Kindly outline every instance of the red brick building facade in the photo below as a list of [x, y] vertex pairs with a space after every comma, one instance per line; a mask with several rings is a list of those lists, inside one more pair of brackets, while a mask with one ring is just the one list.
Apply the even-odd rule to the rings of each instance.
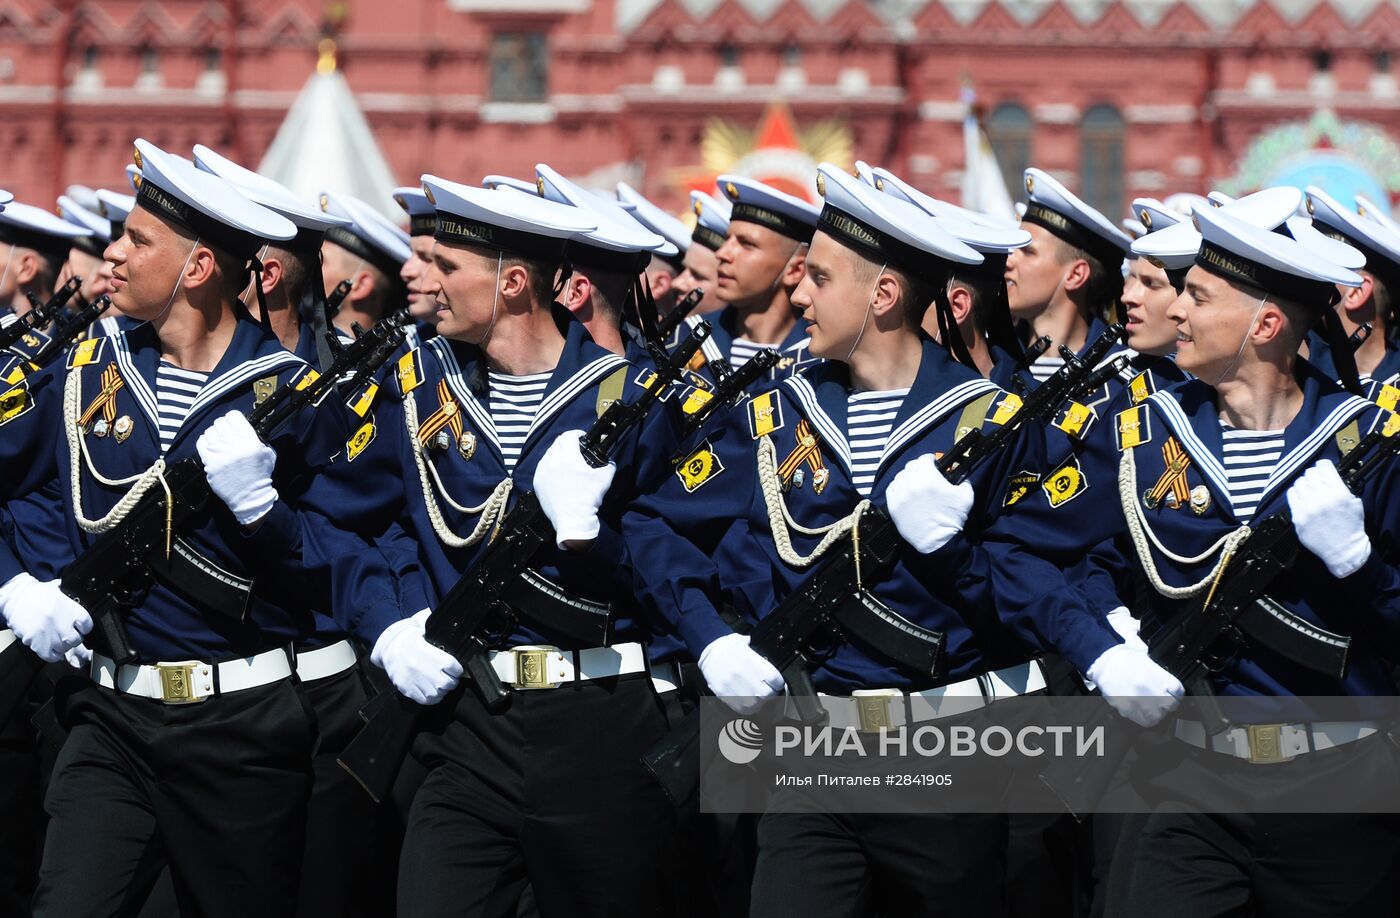
[[[423, 170], [472, 181], [488, 171], [526, 174], [537, 160], [599, 184], [626, 177], [666, 206], [681, 207], [686, 177], [738, 156], [771, 102], [785, 102], [808, 148], [886, 165], [934, 193], [957, 199], [962, 160], [962, 89], [972, 86], [1007, 174], [1033, 161], [1110, 210], [1120, 210], [1133, 195], [1205, 190], [1232, 179], [1237, 190], [1287, 165], [1309, 143], [1351, 163], [1400, 199], [1400, 171], [1390, 135], [1400, 136], [1400, 4], [1393, 0], [645, 0], [257, 0], [0, 0], [0, 133], [6, 152], [0, 183], [22, 199], [44, 204], [70, 182], [115, 186], [136, 134], [178, 151], [201, 141], [256, 165], [316, 63], [318, 40], [334, 35], [340, 64], [397, 179], [411, 182]], [[707, 130], [720, 117], [739, 130]]]

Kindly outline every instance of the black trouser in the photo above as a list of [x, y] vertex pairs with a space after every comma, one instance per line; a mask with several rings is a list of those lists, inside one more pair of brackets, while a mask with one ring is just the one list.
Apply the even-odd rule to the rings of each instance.
[[370, 698], [358, 665], [339, 674], [303, 684], [303, 690], [317, 717], [320, 739], [314, 759], [314, 781], [307, 814], [305, 854], [303, 859], [297, 913], [304, 918], [381, 914], [384, 901], [392, 902], [378, 886], [391, 881], [376, 861], [374, 844], [379, 808], [351, 776], [335, 762], [340, 753], [365, 723], [358, 713]]
[[1303, 814], [1215, 815], [1156, 812], [1146, 818], [1136, 845], [1136, 861], [1129, 882], [1129, 901], [1120, 913], [1125, 918], [1164, 918], [1234, 916], [1310, 918], [1389, 918], [1397, 913], [1395, 872], [1400, 866], [1400, 826], [1395, 815], [1329, 815]]
[[[37, 702], [27, 690], [23, 699], [6, 712], [0, 712], [0, 915], [27, 915], [37, 873], [40, 830], [40, 761], [35, 730], [29, 721], [39, 707]], [[15, 642], [0, 657], [0, 666], [7, 665], [9, 655], [23, 653], [23, 646]]]
[[34, 912], [41, 918], [83, 918], [121, 913], [146, 896], [139, 878], [151, 875], [150, 865], [168, 859], [182, 914], [193, 916], [290, 916], [294, 913], [316, 728], [314, 716], [291, 679], [222, 695], [191, 705], [172, 705], [113, 692], [90, 683], [63, 683], [56, 697], [62, 721], [69, 731], [44, 803], [50, 819]]
[[859, 918], [876, 915], [910, 918], [971, 918], [994, 918], [1002, 913], [1007, 822], [1003, 815], [767, 813], [760, 818], [758, 830], [759, 853], [750, 914], [754, 918]]
[[569, 684], [556, 689], [513, 692], [507, 710], [495, 716], [487, 712], [474, 691], [464, 687], [442, 703], [456, 708], [434, 713], [435, 722], [417, 741], [414, 752], [430, 770], [414, 801], [401, 860], [398, 892], [399, 918], [422, 918], [514, 915], [522, 887], [529, 881], [541, 916], [593, 917], [663, 915], [660, 875], [675, 831], [672, 806], [641, 764], [641, 754], [662, 737], [675, 710], [674, 692], [658, 697], [645, 673]]
[[[1282, 788], [1306, 804], [1326, 799], [1335, 801], [1350, 788], [1393, 788], [1400, 769], [1400, 757], [1386, 736], [1378, 735], [1338, 748], [1309, 754], [1292, 763], [1255, 765], [1181, 744], [1180, 763], [1142, 785], [1153, 810], [1142, 822], [1134, 844], [1121, 845], [1119, 851], [1134, 853], [1125, 902], [1109, 914], [1135, 918], [1209, 918], [1247, 915], [1262, 918], [1367, 918], [1397, 914], [1395, 873], [1400, 869], [1400, 814], [1365, 812], [1363, 797], [1351, 814], [1283, 814], [1264, 811], [1256, 802], [1267, 791]], [[1220, 814], [1225, 808], [1253, 812]]]

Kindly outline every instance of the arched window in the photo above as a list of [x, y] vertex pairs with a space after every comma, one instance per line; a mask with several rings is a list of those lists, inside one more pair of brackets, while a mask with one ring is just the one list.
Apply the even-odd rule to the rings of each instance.
[[985, 128], [1006, 186], [1013, 199], [1019, 198], [1025, 169], [1031, 165], [1031, 149], [1033, 125], [1029, 112], [1023, 107], [1014, 103], [1006, 103], [997, 107], [986, 121]]
[[1081, 196], [1089, 204], [1097, 209], [1113, 223], [1124, 213], [1124, 121], [1116, 109], [1108, 105], [1096, 105], [1086, 110], [1081, 123]]

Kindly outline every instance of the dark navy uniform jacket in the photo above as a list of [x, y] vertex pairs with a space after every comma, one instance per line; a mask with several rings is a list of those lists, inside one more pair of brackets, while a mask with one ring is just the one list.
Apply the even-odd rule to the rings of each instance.
[[[435, 605], [485, 550], [490, 533], [471, 546], [451, 546], [437, 533], [428, 508], [435, 505], [448, 534], [462, 540], [472, 533], [482, 514], [462, 511], [482, 506], [508, 476], [512, 483], [509, 506], [531, 489], [535, 469], [544, 453], [562, 432], [588, 429], [612, 400], [637, 397], [636, 377], [645, 373], [593, 342], [583, 326], [557, 307], [554, 316], [566, 338], [561, 357], [549, 380], [544, 400], [513, 471], [507, 472], [490, 415], [487, 370], [483, 352], [471, 345], [437, 337], [399, 361], [396, 396], [378, 400], [369, 441], [360, 457], [334, 463], [310, 494], [306, 509], [325, 519], [337, 519], [337, 529], [306, 525], [307, 555], [330, 568], [335, 588], [334, 614], [370, 645], [396, 619]], [[618, 522], [630, 490], [642, 434], [634, 428], [619, 446], [615, 482], [601, 510], [601, 533], [586, 551], [574, 552], [548, 545], [541, 551], [534, 569], [572, 595], [612, 605], [615, 611], [614, 643], [648, 639], [648, 627], [638, 617]], [[490, 647], [547, 643], [567, 649], [578, 647], [560, 635], [546, 634], [523, 620], [508, 633], [491, 635]], [[653, 659], [674, 655], [678, 648], [653, 644]], [[432, 428], [448, 432], [446, 448], [437, 448]]]
[[[712, 640], [732, 631], [718, 610], [724, 604], [749, 623], [764, 617], [805, 579], [819, 561], [802, 568], [782, 559], [769, 519], [782, 519], [782, 508], [769, 506], [758, 465], [770, 446], [777, 473], [791, 483], [782, 498], [794, 522], [817, 530], [849, 515], [861, 499], [850, 477], [846, 415], [850, 384], [846, 365], [832, 362], [817, 366], [730, 411], [683, 457], [663, 486], [636, 501], [624, 520], [624, 531], [634, 563], [637, 593], [697, 657]], [[957, 538], [929, 556], [904, 545], [890, 574], [867, 588], [896, 612], [926, 628], [946, 634], [946, 653], [936, 675], [912, 673], [850, 641], [839, 645], [812, 675], [818, 688], [839, 693], [866, 687], [924, 688], [964, 678], [1025, 658], [1023, 649], [1009, 646], [990, 591], [988, 550]], [[926, 338], [918, 374], [900, 410], [878, 470], [870, 499], [879, 505], [891, 480], [908, 461], [922, 454], [945, 452], [969, 427], [990, 430], [1007, 418], [1014, 405], [999, 388], [949, 359], [942, 348]], [[969, 523], [974, 530], [999, 509], [1009, 474], [1022, 459], [1014, 447], [978, 469], [971, 480], [978, 498]], [[821, 536], [788, 530], [796, 552], [811, 553]], [[1104, 647], [1117, 640], [1104, 633]]]
[[[1387, 385], [1400, 390], [1400, 351], [1391, 340], [1387, 340], [1385, 353], [1381, 361], [1371, 373], [1362, 376], [1361, 381], [1367, 397], [1390, 411], [1397, 407], [1396, 395], [1400, 393], [1386, 392]], [[1308, 335], [1308, 361], [1328, 378], [1334, 380], [1339, 378], [1330, 347], [1322, 336], [1314, 332]]]
[[[250, 414], [258, 400], [288, 381], [301, 381], [310, 369], [244, 314], [238, 321], [232, 341], [205, 385], [167, 454], [161, 457], [155, 393], [159, 348], [155, 333], [147, 324], [111, 338], [92, 339], [71, 350], [67, 364], [48, 369], [25, 384], [25, 407], [5, 421], [0, 443], [0, 494], [18, 530], [59, 526], [70, 559], [92, 544], [96, 536], [78, 527], [72, 485], [77, 480], [82, 514], [92, 521], [110, 512], [132, 485], [108, 485], [94, 478], [93, 469], [110, 482], [141, 475], [159, 458], [168, 464], [196, 456], [197, 437], [216, 419], [232, 409]], [[141, 661], [196, 659], [215, 660], [244, 656], [293, 641], [307, 631], [310, 621], [295, 603], [286, 602], [286, 583], [302, 574], [298, 556], [288, 549], [299, 541], [299, 522], [290, 504], [333, 448], [313, 413], [304, 411], [272, 437], [278, 458], [273, 480], [282, 498], [252, 533], [245, 533], [221, 501], [212, 496], [207, 512], [181, 533], [192, 546], [226, 571], [255, 581], [248, 621], [241, 624], [215, 616], [159, 582], [137, 598], [125, 623]], [[90, 421], [78, 433], [92, 467], [79, 451], [76, 464], [65, 431], [65, 417], [90, 413]], [[7, 579], [23, 568], [11, 550], [0, 553], [0, 577]], [[62, 516], [51, 513], [51, 502], [25, 499], [46, 490], [61, 496]], [[65, 410], [65, 392], [71, 385], [76, 398]], [[97, 420], [106, 421], [106, 436], [96, 436]]]
[[[1094, 450], [1084, 472], [1091, 477], [1128, 476], [1123, 496], [1098, 488], [1077, 518], [1082, 523], [1074, 531], [1082, 540], [1103, 524], [1114, 550], [1102, 556], [1107, 567], [1129, 565], [1145, 570], [1149, 561], [1163, 582], [1174, 589], [1204, 586], [1188, 599], [1170, 599], [1153, 589], [1154, 610], [1137, 610], [1150, 622], [1189, 613], [1205, 602], [1210, 576], [1220, 556], [1221, 541], [1243, 524], [1231, 507], [1222, 455], [1222, 436], [1214, 390], [1198, 379], [1159, 392], [1119, 413], [1104, 429], [1115, 445], [1112, 450]], [[1366, 565], [1349, 577], [1339, 581], [1305, 548], [1295, 564], [1276, 579], [1268, 594], [1298, 616], [1332, 632], [1353, 636], [1347, 673], [1342, 679], [1316, 673], [1246, 639], [1211, 679], [1219, 694], [1391, 695], [1396, 687], [1384, 658], [1393, 658], [1400, 645], [1400, 578], [1387, 555], [1396, 538], [1400, 467], [1392, 462], [1371, 479], [1362, 494], [1373, 552]], [[1287, 507], [1286, 492], [1297, 477], [1321, 459], [1337, 462], [1370, 429], [1391, 420], [1389, 413], [1345, 392], [1303, 360], [1295, 370], [1304, 393], [1303, 407], [1285, 429], [1285, 453], [1274, 469], [1253, 519], [1256, 523]], [[1131, 537], [1130, 518], [1140, 519], [1147, 559], [1140, 557]], [[1188, 458], [1177, 490], [1166, 463], [1183, 455]]]

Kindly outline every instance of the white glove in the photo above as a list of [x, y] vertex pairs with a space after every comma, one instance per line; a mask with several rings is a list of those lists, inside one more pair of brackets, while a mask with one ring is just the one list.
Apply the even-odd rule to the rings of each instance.
[[93, 655], [93, 651], [83, 644], [79, 644], [65, 652], [64, 658], [70, 666], [84, 674], [89, 673]]
[[712, 692], [740, 714], [747, 714], [757, 710], [763, 700], [777, 695], [785, 687], [782, 675], [767, 659], [750, 648], [748, 635], [732, 633], [716, 639], [706, 646], [699, 657], [698, 665]]
[[1108, 613], [1106, 617], [1109, 624], [1128, 646], [1145, 651], [1147, 650], [1147, 644], [1139, 637], [1140, 623], [1125, 606], [1120, 606]]
[[460, 662], [451, 655], [425, 640], [425, 624], [430, 612], [425, 609], [408, 618], [394, 623], [384, 630], [372, 649], [370, 661], [383, 669], [396, 689], [407, 698], [423, 705], [436, 704], [458, 684], [463, 671]]
[[542, 509], [555, 529], [558, 548], [578, 547], [597, 538], [600, 528], [597, 513], [616, 473], [616, 466], [611, 462], [600, 468], [594, 468], [585, 461], [579, 449], [583, 431], [573, 430], [559, 434], [541, 459], [534, 474], [533, 487]]
[[889, 513], [900, 535], [920, 553], [929, 554], [939, 549], [963, 529], [973, 504], [974, 492], [970, 483], [950, 484], [938, 469], [932, 455], [926, 453], [906, 464], [896, 475], [886, 490], [886, 502]]
[[63, 593], [57, 581], [40, 582], [28, 573], [20, 573], [0, 587], [0, 615], [23, 643], [47, 662], [56, 662], [64, 657], [65, 653], [80, 644], [84, 635], [91, 631], [93, 622], [88, 612], [79, 604]]
[[196, 446], [211, 488], [230, 509], [240, 524], [246, 526], [255, 522], [271, 510], [279, 497], [270, 479], [276, 462], [276, 452], [260, 440], [243, 414], [234, 410], [217, 419], [198, 438]]
[[1110, 647], [1090, 666], [1087, 675], [1099, 688], [1102, 694], [1117, 713], [1143, 727], [1151, 727], [1178, 707], [1185, 688], [1178, 680], [1149, 657], [1145, 649], [1124, 644]]
[[1328, 459], [1313, 465], [1289, 487], [1286, 496], [1299, 542], [1323, 562], [1334, 577], [1344, 578], [1356, 572], [1370, 557], [1371, 544], [1364, 528], [1364, 508], [1361, 500], [1346, 487], [1333, 463]]

